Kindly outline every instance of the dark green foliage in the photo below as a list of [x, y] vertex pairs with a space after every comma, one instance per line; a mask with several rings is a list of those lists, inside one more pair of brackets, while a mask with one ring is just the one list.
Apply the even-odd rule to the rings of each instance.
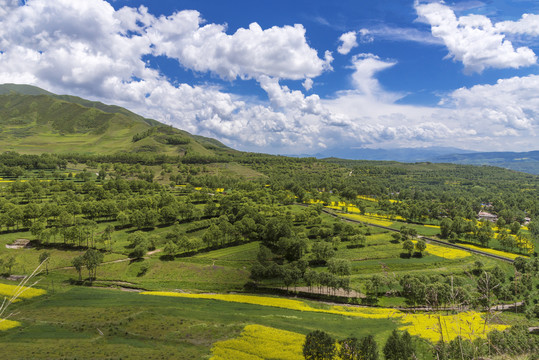
[[303, 354], [306, 360], [331, 360], [333, 357], [336, 351], [334, 339], [330, 335], [325, 332], [319, 330], [315, 330], [307, 335], [303, 348]]
[[414, 350], [411, 337], [409, 333], [405, 330], [401, 335], [397, 330], [393, 330], [386, 343], [383, 349], [385, 359], [390, 360], [404, 360], [413, 359], [414, 355]]
[[161, 141], [166, 144], [173, 145], [185, 145], [190, 143], [191, 141], [192, 140], [187, 137], [186, 137], [179, 135], [170, 135], [168, 136], [164, 136], [157, 139]]
[[358, 359], [365, 360], [377, 360], [379, 357], [377, 344], [375, 340], [373, 335], [367, 335], [361, 339], [360, 345], [360, 349], [361, 357]]
[[410, 256], [411, 256], [413, 252], [415, 247], [414, 243], [410, 240], [405, 240], [403, 244], [403, 250], [407, 252], [409, 257]]
[[89, 276], [90, 281], [96, 279], [97, 269], [98, 265], [102, 262], [104, 257], [102, 253], [96, 250], [92, 249], [88, 249], [82, 257], [82, 261], [84, 265], [88, 270]]
[[137, 142], [155, 133], [156, 128], [150, 128], [140, 133], [133, 135], [132, 140], [133, 142]]

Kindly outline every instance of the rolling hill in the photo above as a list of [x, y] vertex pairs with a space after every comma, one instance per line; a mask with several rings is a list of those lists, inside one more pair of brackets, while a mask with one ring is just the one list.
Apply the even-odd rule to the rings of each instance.
[[121, 107], [91, 101], [68, 95], [56, 95], [37, 87], [27, 85], [5, 84], [0, 86], [0, 148], [4, 151], [14, 151], [28, 154], [53, 153], [63, 153], [112, 154], [120, 151], [137, 152], [148, 152], [172, 155], [185, 154], [211, 156], [223, 151], [230, 152], [235, 151], [216, 140], [191, 134], [143, 117]]

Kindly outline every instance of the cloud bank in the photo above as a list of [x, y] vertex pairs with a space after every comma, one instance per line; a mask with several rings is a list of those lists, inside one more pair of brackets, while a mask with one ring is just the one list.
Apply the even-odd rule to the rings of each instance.
[[[314, 49], [309, 43], [306, 28], [300, 24], [263, 28], [254, 22], [248, 28], [228, 29], [226, 25], [206, 22], [197, 10], [178, 11], [167, 16], [154, 16], [144, 7], [115, 9], [104, 0], [29, 0], [21, 6], [17, 0], [0, 0], [0, 83], [12, 82], [33, 84], [57, 93], [68, 93], [122, 106], [141, 114], [194, 133], [217, 138], [238, 149], [282, 153], [314, 153], [323, 148], [355, 146], [385, 146], [460, 145], [466, 148], [486, 148], [508, 136], [514, 137], [513, 147], [533, 146], [538, 125], [539, 103], [533, 95], [539, 91], [537, 76], [506, 79], [494, 84], [459, 89], [445, 96], [440, 106], [430, 107], [398, 104], [405, 95], [385, 90], [377, 79], [378, 73], [398, 69], [398, 61], [369, 54], [354, 55], [347, 60], [349, 85], [328, 98], [322, 98], [316, 93], [306, 94], [282, 83], [295, 81], [307, 91], [314, 90], [317, 78], [332, 71], [333, 57], [331, 51]], [[524, 16], [518, 21], [493, 24], [485, 17], [456, 17], [451, 9], [441, 4], [416, 5], [420, 18], [432, 25], [433, 35], [442, 40], [455, 60], [462, 61], [466, 69], [477, 72], [489, 67], [513, 67], [526, 66], [535, 61], [535, 53], [524, 47], [515, 49], [502, 33], [535, 35], [536, 16]], [[174, 60], [182, 68], [195, 74], [209, 75], [217, 80], [214, 84], [173, 82], [147, 61], [148, 57], [163, 57]], [[253, 80], [268, 96], [265, 102], [227, 92], [219, 83]], [[337, 52], [345, 56], [356, 46], [358, 33], [363, 41], [372, 41], [367, 30], [342, 34]]]

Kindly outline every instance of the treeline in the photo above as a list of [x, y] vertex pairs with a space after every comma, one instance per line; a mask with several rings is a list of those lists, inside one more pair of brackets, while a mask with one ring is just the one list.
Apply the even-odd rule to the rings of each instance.
[[[479, 337], [474, 340], [470, 340], [459, 336], [449, 341], [440, 340], [430, 351], [426, 351], [423, 346], [419, 346], [419, 341], [406, 331], [393, 330], [384, 345], [381, 352], [385, 360], [411, 360], [420, 359], [430, 355], [439, 360], [460, 360], [485, 359], [500, 356], [514, 358], [529, 355], [528, 359], [537, 359], [536, 353], [539, 349], [539, 337], [530, 334], [527, 328], [522, 326], [514, 326], [504, 331], [493, 330], [484, 339]], [[337, 341], [324, 331], [316, 330], [307, 334], [303, 347], [303, 357], [308, 360], [330, 360], [334, 359], [347, 360], [376, 360], [380, 359], [379, 347], [372, 334], [359, 339], [352, 337]]]
[[448, 275], [420, 275], [406, 274], [401, 277], [374, 275], [367, 279], [365, 285], [367, 298], [370, 303], [376, 303], [378, 298], [386, 294], [404, 297], [408, 306], [413, 307], [423, 307], [435, 310], [445, 309], [456, 310], [463, 310], [474, 308], [490, 311], [496, 303], [523, 300], [520, 311], [525, 313], [530, 318], [539, 318], [539, 306], [533, 300], [537, 295], [537, 291], [534, 287], [534, 280], [539, 274], [539, 258], [527, 259], [519, 256], [513, 264], [514, 268], [510, 276], [498, 266], [487, 270], [481, 261], [476, 261], [473, 267], [465, 270], [465, 275], [452, 274]]
[[39, 170], [62, 169], [66, 169], [67, 161], [59, 158], [58, 156], [49, 154], [35, 155], [22, 155], [15, 152], [5, 152], [0, 154], [0, 174], [11, 177], [17, 177], [22, 175], [25, 170]]

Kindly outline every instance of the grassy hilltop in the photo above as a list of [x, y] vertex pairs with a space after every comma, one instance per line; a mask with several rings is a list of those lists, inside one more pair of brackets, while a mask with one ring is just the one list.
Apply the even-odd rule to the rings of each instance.
[[147, 119], [120, 107], [103, 104], [68, 95], [55, 95], [39, 88], [27, 85], [4, 84], [0, 86], [0, 148], [4, 151], [14, 151], [25, 154], [64, 153], [110, 154], [120, 152], [150, 152], [171, 155], [177, 155], [186, 153], [199, 155], [212, 156], [219, 151], [232, 151], [217, 140], [193, 135], [160, 123], [151, 119]]

